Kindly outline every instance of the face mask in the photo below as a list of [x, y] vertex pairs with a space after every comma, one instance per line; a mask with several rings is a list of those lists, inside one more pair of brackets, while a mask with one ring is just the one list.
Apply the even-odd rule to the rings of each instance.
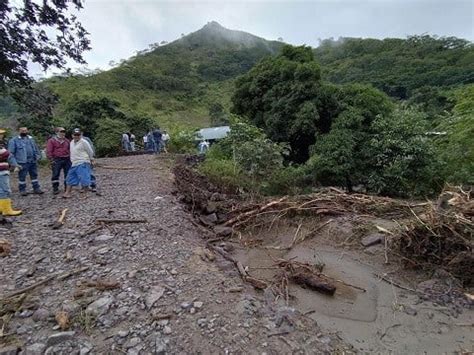
[[21, 138], [22, 137], [26, 137], [27, 135], [27, 133], [20, 133]]

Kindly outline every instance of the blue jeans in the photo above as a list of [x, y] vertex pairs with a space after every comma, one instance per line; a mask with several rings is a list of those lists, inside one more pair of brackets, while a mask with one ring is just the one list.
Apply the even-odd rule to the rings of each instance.
[[69, 170], [71, 166], [71, 162], [69, 158], [68, 157], [66, 158], [55, 158], [53, 162], [52, 163], [52, 186], [54, 191], [57, 191], [59, 188], [60, 180], [59, 182], [61, 171], [62, 169], [63, 173], [64, 181], [64, 184]]
[[10, 181], [10, 175], [8, 174], [4, 174], [0, 175], [0, 199], [9, 199], [11, 194]]
[[18, 174], [19, 186], [19, 191], [22, 192], [26, 191], [26, 178], [28, 174], [29, 174], [34, 192], [40, 190], [40, 186], [38, 181], [37, 164], [36, 162], [28, 162], [26, 163], [20, 164], [20, 165], [22, 169], [20, 170]]

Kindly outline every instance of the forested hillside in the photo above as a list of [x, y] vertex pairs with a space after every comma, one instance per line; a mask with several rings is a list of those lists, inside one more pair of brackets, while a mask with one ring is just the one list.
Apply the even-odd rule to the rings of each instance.
[[154, 44], [150, 48], [123, 62], [116, 68], [93, 75], [51, 78], [46, 84], [62, 98], [60, 110], [67, 110], [69, 103], [85, 96], [104, 96], [118, 102], [122, 110], [142, 115], [148, 115], [162, 124], [181, 123], [188, 125], [202, 126], [209, 124], [209, 106], [218, 103], [228, 108], [234, 78], [246, 72], [262, 58], [278, 52], [282, 44], [265, 40], [247, 33], [225, 29], [215, 22], [210, 22], [201, 29], [169, 44], [162, 45]]
[[426, 35], [411, 36], [406, 39], [389, 38], [382, 40], [375, 39], [343, 38], [336, 40], [324, 40], [314, 51], [316, 59], [321, 65], [324, 77], [328, 80], [335, 83], [364, 83], [371, 84], [391, 96], [402, 99], [406, 99], [418, 93], [420, 89], [426, 86], [441, 88], [449, 88], [474, 82], [474, 46], [468, 41], [454, 37], [434, 37]]

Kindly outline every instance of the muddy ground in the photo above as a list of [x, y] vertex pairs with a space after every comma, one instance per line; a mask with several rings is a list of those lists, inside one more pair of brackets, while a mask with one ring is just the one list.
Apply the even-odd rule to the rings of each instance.
[[[13, 220], [12, 228], [0, 228], [0, 237], [12, 243], [11, 254], [0, 258], [0, 354], [59, 354], [63, 353], [82, 354], [217, 353], [228, 354], [353, 353], [448, 353], [473, 350], [472, 334], [473, 312], [469, 305], [457, 301], [422, 299], [423, 289], [447, 280], [446, 275], [433, 275], [427, 285], [425, 275], [403, 272], [398, 262], [390, 260], [386, 265], [383, 245], [366, 248], [360, 246], [360, 232], [355, 239], [354, 228], [367, 222], [389, 228], [395, 227], [393, 220], [365, 221], [342, 216], [329, 223], [318, 234], [289, 250], [278, 250], [264, 247], [289, 245], [296, 226], [286, 223], [258, 233], [261, 242], [247, 245], [237, 238], [227, 243], [234, 246], [232, 254], [247, 267], [250, 274], [264, 278], [272, 278], [274, 258], [294, 258], [301, 261], [325, 263], [325, 272], [336, 278], [364, 288], [365, 292], [341, 284], [333, 298], [294, 285], [290, 286], [292, 297], [288, 304], [269, 292], [256, 291], [241, 279], [233, 264], [216, 254], [213, 261], [203, 258], [202, 251], [205, 247], [204, 233], [175, 195], [171, 170], [172, 158], [143, 155], [99, 160], [97, 171], [101, 196], [76, 194], [73, 200], [56, 199], [51, 193], [46, 170], [42, 179], [45, 195], [14, 196], [15, 206], [22, 208], [25, 214]], [[146, 219], [144, 223], [107, 224], [93, 233], [98, 218], [117, 219]], [[402, 290], [380, 279], [373, 273], [386, 275], [418, 292]], [[56, 231], [51, 225], [64, 208], [68, 208], [65, 225]], [[48, 279], [48, 281], [22, 294], [8, 298], [13, 292]]]

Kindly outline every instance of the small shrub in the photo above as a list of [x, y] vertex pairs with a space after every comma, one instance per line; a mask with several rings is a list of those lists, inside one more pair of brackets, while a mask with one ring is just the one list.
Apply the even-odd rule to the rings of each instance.
[[238, 166], [231, 160], [211, 159], [207, 158], [203, 163], [199, 165], [199, 171], [208, 177], [211, 182], [216, 185], [222, 186], [226, 189], [231, 190], [236, 192], [247, 189], [249, 186], [249, 182]]

